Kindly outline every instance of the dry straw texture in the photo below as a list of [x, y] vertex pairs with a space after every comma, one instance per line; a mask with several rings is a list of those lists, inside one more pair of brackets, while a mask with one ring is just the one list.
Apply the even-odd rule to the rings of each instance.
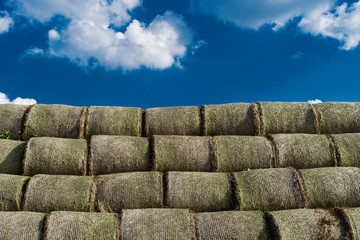
[[56, 211], [82, 211], [86, 212], [90, 210], [90, 198], [93, 181], [92, 177], [78, 176], [52, 175], [37, 175], [32, 177], [27, 187], [25, 198], [24, 210], [27, 211], [45, 212]]
[[337, 102], [327, 102], [325, 103], [313, 104], [315, 110], [318, 117], [320, 133], [323, 134], [350, 133], [360, 132], [360, 103], [358, 102], [351, 103]]
[[117, 231], [119, 224], [119, 217], [117, 214], [109, 213], [95, 213], [73, 212], [52, 212], [49, 216], [47, 220], [46, 231], [45, 236], [45, 240], [61, 240], [65, 239], [88, 240], [98, 240], [102, 239], [107, 240], [117, 240]]
[[121, 228], [121, 239], [124, 240], [171, 240], [175, 239], [188, 240], [193, 240], [194, 235], [190, 211], [181, 209], [137, 209], [135, 210], [124, 210], [122, 215]]
[[271, 219], [271, 223], [270, 225], [274, 227], [273, 231], [275, 234], [275, 239], [294, 239], [298, 240], [319, 239], [345, 239], [345, 230], [341, 223], [340, 219], [334, 214], [329, 211], [320, 209], [312, 210], [314, 209], [298, 209], [292, 210], [270, 212]]
[[227, 212], [201, 213], [196, 214], [197, 235], [199, 240], [218, 239], [218, 240], [225, 239], [248, 239], [267, 240], [268, 238], [264, 219], [260, 211], [229, 211]]
[[304, 134], [279, 134], [277, 135], [273, 135], [271, 136], [274, 141], [277, 151], [276, 167], [293, 167], [297, 169], [311, 168], [326, 167], [330, 167], [335, 166], [335, 158], [332, 147], [331, 143], [326, 135]]
[[26, 110], [30, 107], [28, 106], [12, 104], [0, 104], [0, 134], [2, 134], [8, 131], [11, 135], [13, 139], [17, 140], [21, 137], [19, 133], [22, 129], [23, 115], [24, 117]]
[[41, 213], [25, 212], [0, 212], [1, 225], [0, 232], [0, 239], [13, 240], [42, 240], [42, 231], [44, 223], [45, 214]]
[[166, 206], [172, 208], [189, 208], [197, 212], [212, 211], [217, 211], [233, 209], [231, 189], [229, 178], [226, 173], [184, 172], [169, 172], [167, 176], [167, 187]]
[[93, 136], [91, 139], [89, 164], [90, 174], [94, 175], [138, 171], [146, 171], [148, 167], [149, 157], [149, 143], [147, 138], [128, 136]]
[[147, 208], [158, 208], [162, 207], [162, 197], [163, 199], [162, 190], [163, 192], [162, 183], [162, 174], [158, 172], [134, 172], [130, 173], [122, 173], [106, 175], [103, 175], [98, 178], [98, 186], [96, 196], [96, 200], [97, 208], [101, 211], [120, 213], [122, 209]]
[[210, 137], [184, 136], [154, 136], [153, 143], [154, 141], [154, 166], [155, 170], [160, 171], [212, 171], [211, 156], [211, 141]]
[[262, 137], [248, 136], [215, 136], [214, 139], [215, 151], [217, 162], [217, 171], [222, 172], [242, 171], [242, 170], [250, 168], [250, 169], [257, 168], [270, 168], [272, 161], [273, 157], [273, 153], [271, 143], [267, 139]]
[[255, 135], [253, 104], [249, 103], [231, 103], [233, 104], [213, 105], [204, 105], [202, 108], [202, 113], [205, 119], [205, 123], [204, 130], [206, 135], [214, 136], [215, 135]]
[[38, 174], [70, 175], [86, 175], [86, 166], [87, 144], [86, 139], [66, 139], [60, 138], [41, 137], [37, 138], [33, 138], [28, 141], [24, 164], [24, 175], [31, 176]]
[[240, 210], [262, 210], [266, 211], [298, 208], [302, 208], [304, 206], [300, 188], [298, 182], [296, 175], [292, 169], [286, 168], [281, 168], [277, 169], [269, 169], [245, 171], [234, 173], [235, 180], [237, 185], [237, 198], [240, 203]]
[[351, 133], [347, 134], [338, 134], [332, 135], [333, 138], [337, 147], [341, 158], [341, 163], [340, 161], [341, 166], [346, 167], [360, 167], [360, 133]]
[[20, 175], [21, 173], [21, 168], [24, 151], [26, 144], [25, 142], [16, 141], [12, 140], [0, 139], [0, 173], [11, 174], [15, 174]]
[[27, 139], [36, 136], [40, 137], [43, 136], [65, 138], [78, 138], [80, 134], [80, 119], [82, 115], [83, 108], [63, 105], [47, 105], [37, 104], [32, 107], [27, 117], [27, 122], [26, 120], [25, 127], [24, 138]]
[[352, 236], [352, 239], [360, 239], [360, 208], [354, 208], [352, 209], [342, 209], [343, 213], [344, 211], [345, 218], [350, 226], [350, 232]]
[[25, 183], [29, 178], [24, 176], [11, 175], [5, 174], [0, 174], [0, 211], [19, 211], [21, 207], [22, 190]]
[[157, 108], [145, 109], [145, 130], [146, 136], [157, 135], [189, 135], [196, 136], [201, 135], [200, 124], [200, 111], [198, 107], [192, 106], [187, 107], [173, 107]]
[[86, 136], [99, 135], [120, 135], [137, 136], [141, 136], [142, 114], [142, 109], [138, 108], [128, 107], [93, 107], [93, 106], [89, 108], [87, 127], [86, 130]]
[[260, 104], [262, 111], [263, 128], [264, 134], [289, 133], [316, 133], [314, 124], [315, 120], [311, 104], [307, 103], [279, 102], [261, 102]]
[[356, 168], [333, 167], [335, 168], [320, 168], [301, 170], [300, 171], [303, 178], [309, 202], [306, 207], [311, 208], [326, 208], [346, 206], [347, 207], [355, 207], [360, 206], [360, 191], [359, 187], [360, 181], [360, 170]]

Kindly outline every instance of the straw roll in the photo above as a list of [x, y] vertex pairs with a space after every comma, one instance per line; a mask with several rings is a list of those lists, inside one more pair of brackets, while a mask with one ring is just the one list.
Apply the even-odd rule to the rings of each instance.
[[26, 144], [25, 142], [4, 139], [0, 139], [0, 173], [21, 175], [21, 167], [25, 148]]
[[3, 133], [9, 132], [12, 138], [12, 139], [17, 140], [21, 138], [21, 132], [22, 128], [23, 118], [29, 106], [24, 105], [10, 104], [0, 104], [0, 134], [5, 134]]
[[29, 178], [24, 176], [13, 175], [5, 174], [0, 174], [0, 211], [17, 211], [21, 210], [21, 205], [23, 190], [24, 187]]

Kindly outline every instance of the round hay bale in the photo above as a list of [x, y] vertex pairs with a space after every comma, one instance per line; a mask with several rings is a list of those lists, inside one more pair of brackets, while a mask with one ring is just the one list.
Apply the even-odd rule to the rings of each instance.
[[304, 205], [308, 208], [317, 208], [346, 207], [355, 207], [360, 206], [360, 191], [359, 187], [360, 181], [360, 170], [357, 168], [334, 167], [332, 168], [319, 168], [300, 170], [304, 183], [309, 202]]
[[270, 168], [272, 164], [273, 156], [273, 152], [271, 143], [267, 139], [263, 137], [249, 136], [215, 136], [214, 139], [215, 152], [217, 165], [217, 171], [222, 172], [230, 172], [241, 171], [245, 169], [262, 168]]
[[276, 135], [270, 135], [276, 147], [276, 152], [277, 152], [275, 160], [275, 167], [293, 167], [297, 169], [313, 168], [326, 167], [332, 167], [336, 166], [335, 158], [331, 143], [326, 135], [304, 134], [278, 134]]
[[23, 119], [24, 116], [26, 112], [30, 106], [11, 104], [0, 104], [0, 134], [3, 134], [9, 131], [10, 135], [11, 135], [12, 139], [17, 140], [21, 138], [21, 134], [20, 133], [22, 129]]
[[267, 169], [246, 171], [234, 173], [235, 180], [237, 187], [236, 196], [240, 204], [240, 210], [260, 210], [267, 211], [300, 208], [304, 207], [302, 195], [296, 174], [292, 169], [286, 168], [280, 168], [276, 169]]
[[135, 209], [133, 210], [123, 210], [122, 214], [121, 229], [121, 240], [128, 240], [139, 239], [154, 240], [172, 239], [191, 240], [196, 239], [193, 230], [191, 215], [189, 210], [185, 209]]
[[197, 235], [199, 240], [216, 239], [249, 239], [268, 240], [268, 235], [266, 229], [265, 222], [261, 212], [259, 211], [228, 211], [226, 212], [202, 213], [198, 213], [194, 216], [196, 217]]
[[0, 232], [0, 239], [15, 240], [42, 240], [42, 231], [44, 223], [45, 215], [47, 215], [43, 213], [25, 212], [0, 212], [1, 225]]
[[24, 175], [31, 176], [38, 174], [63, 175], [86, 175], [87, 144], [86, 139], [66, 139], [60, 138], [40, 137], [38, 138], [33, 138], [28, 141], [24, 163]]
[[17, 141], [12, 140], [0, 139], [0, 173], [11, 174], [20, 175], [21, 173], [21, 167], [25, 148], [26, 144], [25, 142]]
[[360, 239], [360, 208], [343, 208], [345, 209], [341, 209], [341, 210], [346, 221], [349, 225], [350, 229], [349, 230], [351, 236], [347, 239]]
[[234, 209], [232, 198], [231, 186], [229, 177], [227, 173], [217, 173], [195, 172], [169, 172], [167, 176], [166, 197], [166, 206], [170, 208], [188, 208], [196, 212], [213, 211], [218, 211]]
[[29, 139], [32, 137], [48, 137], [71, 138], [79, 138], [83, 134], [82, 132], [84, 127], [81, 120], [83, 114], [84, 108], [80, 107], [76, 107], [63, 105], [49, 105], [35, 104], [31, 109], [27, 116], [27, 118], [25, 122], [24, 139]]
[[123, 172], [144, 171], [148, 170], [149, 156], [149, 143], [147, 138], [128, 136], [92, 136], [90, 144], [90, 153], [89, 166], [90, 174], [93, 175], [107, 174]]
[[319, 129], [321, 134], [330, 134], [347, 133], [351, 133], [360, 132], [360, 102], [347, 103], [349, 102], [327, 102], [313, 105], [317, 115], [319, 124]]
[[61, 175], [44, 175], [40, 174], [31, 178], [30, 182], [29, 182], [25, 196], [24, 210], [27, 211], [43, 212], [58, 211], [81, 211], [86, 212], [90, 211], [90, 205], [91, 191], [93, 184], [93, 177]]
[[269, 213], [271, 221], [270, 225], [272, 228], [270, 231], [275, 233], [274, 239], [295, 239], [299, 240], [316, 239], [345, 239], [346, 233], [340, 219], [333, 213], [329, 211], [320, 209], [298, 209], [294, 210], [276, 211]]
[[92, 106], [89, 107], [88, 118], [86, 129], [86, 136], [90, 137], [93, 135], [120, 135], [137, 136], [141, 136], [142, 120], [142, 108], [126, 107], [112, 107]]
[[99, 239], [114, 240], [118, 239], [119, 230], [118, 228], [120, 224], [119, 218], [118, 214], [108, 213], [96, 213], [74, 212], [53, 212], [48, 216], [47, 220], [45, 236], [45, 240], [49, 239], [53, 240], [74, 239]]
[[210, 137], [190, 136], [154, 136], [153, 138], [154, 148], [153, 152], [154, 162], [154, 169], [158, 171], [164, 171], [162, 172], [171, 171], [212, 171], [212, 166], [211, 141]]
[[23, 192], [23, 188], [29, 178], [25, 176], [12, 175], [6, 174], [0, 174], [0, 211], [20, 211], [21, 207], [22, 196]]
[[263, 134], [292, 133], [309, 133], [313, 134], [316, 133], [315, 124], [315, 118], [312, 107], [310, 103], [284, 102], [259, 102], [262, 114]]
[[192, 106], [186, 107], [173, 107], [155, 108], [145, 109], [145, 132], [146, 136], [159, 135], [188, 135], [197, 136], [201, 135], [200, 122], [200, 111], [198, 107]]
[[350, 133], [346, 134], [336, 134], [332, 135], [333, 138], [338, 151], [340, 155], [340, 159], [339, 164], [340, 165], [344, 167], [360, 167], [360, 133]]
[[115, 212], [120, 213], [122, 209], [147, 208], [158, 208], [162, 207], [163, 192], [162, 183], [162, 174], [158, 172], [133, 172], [131, 173], [123, 173], [104, 175], [99, 176], [98, 180], [98, 184], [95, 201], [97, 209], [103, 212]]

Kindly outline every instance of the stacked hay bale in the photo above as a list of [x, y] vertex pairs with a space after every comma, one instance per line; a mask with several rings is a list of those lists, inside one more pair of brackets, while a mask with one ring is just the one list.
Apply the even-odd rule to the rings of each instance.
[[87, 155], [88, 148], [87, 147], [87, 143], [85, 139], [68, 139], [60, 138], [41, 137], [37, 138], [33, 138], [28, 141], [24, 163], [24, 175], [31, 176], [38, 174], [70, 175], [86, 175]]
[[154, 169], [158, 171], [164, 171], [162, 172], [171, 171], [212, 171], [212, 156], [211, 152], [212, 148], [211, 145], [212, 143], [210, 137], [184, 136], [154, 136], [153, 139], [154, 153], [153, 151], [154, 163]]
[[330, 136], [334, 139], [334, 142], [338, 151], [339, 155], [338, 165], [345, 167], [360, 167], [360, 133], [350, 133], [346, 134], [335, 134]]
[[0, 174], [0, 211], [17, 211], [21, 210], [21, 206], [23, 190], [25, 185], [29, 178], [24, 176], [13, 175], [5, 174]]
[[145, 132], [146, 136], [159, 135], [186, 135], [197, 136], [201, 135], [200, 124], [200, 111], [198, 107], [188, 106], [190, 107], [175, 107], [155, 108], [145, 109]]
[[349, 225], [350, 235], [348, 239], [360, 239], [360, 208], [356, 208], [350, 209], [351, 208], [346, 208], [341, 210], [343, 214], [342, 214], [346, 221]]
[[136, 171], [145, 171], [148, 169], [149, 159], [149, 143], [147, 138], [128, 136], [93, 136], [91, 139], [90, 150], [89, 169], [90, 175], [95, 175]]
[[23, 119], [24, 116], [29, 107], [30, 106], [11, 104], [0, 104], [0, 134], [3, 134], [7, 132], [10, 134], [12, 139], [17, 140], [21, 138], [21, 134]]
[[137, 136], [141, 136], [142, 120], [142, 108], [124, 107], [109, 107], [91, 106], [88, 110], [88, 118], [86, 129], [86, 136], [89, 137], [93, 135], [120, 135]]
[[0, 139], [0, 173], [9, 174], [15, 174], [20, 175], [21, 171], [22, 161], [26, 144], [25, 142], [17, 141], [12, 140]]

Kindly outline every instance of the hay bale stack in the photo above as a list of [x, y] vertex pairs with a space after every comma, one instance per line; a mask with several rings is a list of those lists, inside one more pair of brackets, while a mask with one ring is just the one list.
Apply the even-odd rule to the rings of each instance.
[[154, 169], [158, 171], [212, 171], [212, 166], [211, 141], [210, 137], [190, 136], [154, 136], [153, 142], [154, 144]]
[[0, 232], [0, 239], [15, 240], [42, 240], [42, 231], [44, 223], [44, 219], [46, 214], [42, 213], [26, 212], [0, 212], [1, 225]]
[[20, 133], [22, 129], [23, 118], [29, 106], [12, 104], [0, 104], [0, 134], [3, 134], [9, 131], [11, 135], [12, 139], [17, 140], [21, 138], [21, 134]]
[[195, 239], [195, 235], [193, 231], [195, 227], [192, 224], [191, 215], [189, 210], [181, 209], [136, 209], [132, 210], [125, 210], [122, 212], [121, 231], [121, 240], [131, 240], [135, 239], [140, 240], [155, 240], [172, 239], [191, 240]]
[[25, 176], [12, 175], [6, 174], [0, 174], [0, 211], [18, 211], [21, 209], [21, 205], [23, 190], [23, 188], [29, 178]]
[[204, 131], [206, 136], [223, 135], [255, 135], [254, 114], [254, 104], [248, 103], [231, 103], [233, 104], [211, 105], [203, 105], [202, 109], [202, 113], [205, 120]]
[[355, 207], [360, 206], [360, 190], [358, 186], [360, 183], [360, 170], [357, 168], [334, 167], [332, 168], [319, 168], [300, 170], [308, 198], [308, 203], [306, 203], [306, 208], [317, 208], [346, 207]]
[[267, 211], [300, 208], [304, 207], [302, 195], [296, 174], [292, 169], [286, 168], [280, 168], [276, 169], [269, 169], [245, 171], [234, 173], [234, 175], [237, 187], [236, 196], [240, 204], [240, 210], [262, 210]]
[[270, 168], [272, 164], [273, 154], [272, 146], [270, 142], [264, 137], [247, 136], [214, 136], [215, 153], [217, 161], [217, 171], [222, 172], [230, 172], [241, 171], [245, 169], [262, 168]]
[[118, 236], [118, 226], [120, 225], [119, 218], [118, 214], [108, 213], [95, 213], [73, 212], [52, 212], [47, 219], [47, 223], [45, 235], [45, 240], [49, 239], [53, 240], [72, 239], [97, 239], [116, 240]]
[[262, 121], [263, 125], [262, 134], [292, 133], [308, 133], [312, 134], [316, 133], [315, 124], [315, 117], [313, 113], [312, 107], [310, 103], [284, 102], [260, 102], [260, 106], [262, 114]]
[[199, 240], [216, 239], [250, 239], [267, 240], [268, 238], [264, 219], [260, 211], [226, 211], [228, 212], [199, 213], [194, 216], [196, 217], [197, 235]]
[[276, 146], [277, 153], [277, 157], [275, 163], [275, 167], [293, 167], [297, 169], [311, 168], [328, 167], [332, 167], [336, 166], [335, 158], [331, 143], [326, 135], [304, 134], [279, 134], [271, 136]]
[[185, 172], [169, 172], [167, 176], [166, 197], [166, 206], [172, 208], [189, 208], [197, 212], [229, 210], [234, 208], [232, 200], [231, 186], [229, 176], [225, 173]]
[[360, 208], [355, 208], [349, 209], [351, 208], [346, 208], [341, 210], [346, 221], [349, 225], [350, 229], [350, 235], [351, 235], [349, 239], [360, 239]]
[[173, 107], [155, 108], [145, 109], [145, 132], [146, 136], [159, 135], [188, 135], [197, 136], [201, 135], [200, 124], [200, 111], [198, 107], [192, 106], [186, 107]]
[[340, 155], [340, 159], [339, 164], [344, 167], [360, 167], [360, 133], [350, 133], [346, 134], [335, 134], [331, 136], [334, 140], [336, 146]]
[[86, 139], [66, 139], [60, 138], [40, 137], [38, 138], [33, 138], [28, 141], [24, 163], [24, 175], [31, 176], [38, 174], [67, 175], [86, 175], [87, 144]]
[[120, 213], [122, 209], [147, 208], [158, 208], [162, 207], [163, 190], [162, 185], [162, 174], [158, 172], [133, 172], [131, 173], [122, 173], [106, 175], [103, 175], [98, 178], [98, 184], [96, 196], [96, 207], [102, 212], [115, 212]]
[[25, 142], [17, 141], [12, 140], [0, 139], [0, 173], [21, 175], [21, 169], [22, 161], [26, 144]]
[[93, 177], [60, 175], [44, 175], [40, 174], [31, 178], [30, 182], [29, 182], [25, 196], [24, 210], [27, 211], [46, 212], [55, 211], [81, 211], [86, 212], [90, 210], [90, 203], [91, 191], [93, 183]]
[[344, 227], [341, 223], [341, 220], [333, 213], [329, 211], [320, 209], [297, 209], [295, 210], [275, 211], [269, 213], [271, 221], [270, 226], [272, 227], [271, 232], [275, 233], [274, 239], [295, 239], [299, 240], [314, 239], [346, 239], [345, 237], [346, 235]]
[[90, 137], [93, 135], [120, 135], [137, 136], [141, 136], [142, 120], [142, 108], [126, 107], [109, 107], [93, 106], [89, 107], [87, 127], [86, 128], [86, 136]]
[[24, 138], [29, 139], [32, 137], [44, 137], [75, 138], [79, 138], [83, 134], [84, 122], [82, 118], [84, 109], [80, 107], [76, 107], [63, 105], [46, 105], [38, 104], [33, 106], [28, 114], [25, 124]]
[[123, 172], [144, 171], [148, 170], [149, 156], [149, 143], [147, 138], [128, 136], [94, 136], [91, 138], [90, 151], [89, 168], [91, 176], [92, 175], [106, 174]]

